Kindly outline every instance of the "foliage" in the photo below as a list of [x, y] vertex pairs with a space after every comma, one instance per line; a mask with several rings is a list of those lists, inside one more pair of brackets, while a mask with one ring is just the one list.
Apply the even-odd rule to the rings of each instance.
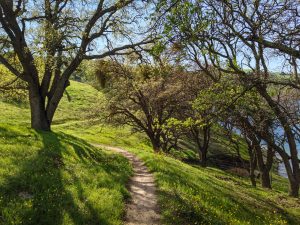
[[[185, 54], [185, 59], [202, 71], [216, 84], [215, 93], [201, 93], [205, 96], [210, 96], [205, 105], [199, 99], [198, 108], [204, 108], [208, 105], [219, 108], [217, 117], [222, 117], [222, 121], [234, 128], [242, 129], [249, 144], [249, 153], [254, 146], [253, 164], [255, 165], [255, 157], [260, 155], [261, 141], [266, 142], [268, 146], [267, 161], [265, 166], [263, 157], [259, 157], [258, 164], [261, 168], [261, 172], [270, 169], [275, 150], [280, 155], [284, 162], [290, 183], [290, 194], [295, 197], [299, 196], [300, 173], [298, 151], [297, 147], [299, 134], [298, 121], [299, 114], [297, 112], [299, 98], [282, 98], [287, 87], [298, 93], [299, 88], [298, 72], [299, 68], [298, 61], [300, 57], [299, 50], [295, 50], [299, 33], [296, 22], [299, 18], [297, 11], [300, 3], [293, 1], [242, 1], [238, 0], [222, 1], [215, 0], [193, 1], [162, 1], [157, 10], [167, 10], [164, 16], [165, 38], [169, 43], [179, 45], [179, 50]], [[279, 79], [277, 75], [271, 72], [271, 66], [270, 60], [275, 61], [273, 56], [280, 56], [283, 62], [281, 66], [282, 70], [291, 70], [288, 77]], [[237, 88], [232, 84], [228, 86], [222, 77], [226, 78], [237, 83]], [[283, 131], [280, 138], [277, 134], [279, 129]], [[290, 23], [289, 28], [285, 27], [284, 23]], [[274, 86], [278, 87], [275, 94]], [[288, 150], [284, 147], [288, 145]]]
[[110, 91], [108, 92], [109, 104], [108, 106], [110, 117], [113, 121], [120, 125], [125, 124], [132, 126], [135, 131], [143, 132], [147, 134], [152, 143], [153, 147], [156, 151], [162, 150], [167, 151], [176, 146], [178, 138], [175, 128], [168, 126], [168, 120], [178, 113], [187, 104], [187, 94], [184, 89], [186, 78], [183, 72], [174, 68], [172, 69], [168, 66], [157, 66], [155, 67], [145, 66], [134, 68], [127, 68], [119, 69], [122, 73], [115, 74]]
[[27, 102], [28, 100], [26, 86], [23, 82], [18, 79], [16, 79], [10, 71], [1, 64], [0, 65], [0, 77], [2, 77], [0, 84], [0, 96], [1, 100], [6, 102], [23, 104]]

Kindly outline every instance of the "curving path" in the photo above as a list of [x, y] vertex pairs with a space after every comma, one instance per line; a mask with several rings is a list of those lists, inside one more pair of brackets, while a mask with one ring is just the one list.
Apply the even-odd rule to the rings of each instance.
[[103, 145], [94, 144], [94, 146], [114, 151], [121, 154], [127, 158], [132, 164], [134, 172], [134, 175], [131, 179], [129, 185], [129, 191], [131, 195], [131, 201], [127, 205], [126, 215], [125, 220], [125, 225], [156, 225], [160, 224], [160, 218], [157, 201], [156, 190], [154, 179], [152, 174], [148, 170], [144, 163], [140, 160], [133, 154], [125, 150], [120, 148]]

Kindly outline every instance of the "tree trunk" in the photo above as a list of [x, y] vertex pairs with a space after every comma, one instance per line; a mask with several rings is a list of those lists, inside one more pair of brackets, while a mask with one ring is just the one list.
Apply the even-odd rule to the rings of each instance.
[[[55, 88], [53, 85], [54, 91], [55, 89], [54, 94], [50, 96], [49, 93], [46, 95], [42, 93], [42, 89], [45, 93], [48, 92], [38, 85], [31, 85], [29, 89], [29, 98], [31, 110], [31, 127], [34, 129], [39, 130], [50, 131], [51, 129], [51, 124], [55, 113], [59, 103], [67, 86], [69, 86], [69, 81], [68, 81], [63, 84], [57, 84]], [[46, 96], [48, 96], [48, 103], [46, 106]]]
[[[298, 178], [299, 174], [297, 173], [299, 166], [299, 161], [297, 162], [297, 166], [293, 165], [293, 168], [289, 161], [289, 155], [280, 147], [275, 143], [272, 133], [266, 132], [257, 131], [257, 133], [261, 139], [263, 139], [267, 142], [268, 146], [268, 151], [270, 147], [271, 148], [272, 148], [278, 153], [279, 153], [284, 163], [287, 173], [289, 181], [290, 186], [290, 190], [289, 192], [290, 196], [297, 197], [299, 196], [299, 180]], [[246, 118], [240, 117], [244, 122], [245, 125], [251, 130], [257, 130], [252, 126]], [[267, 162], [267, 168], [268, 166], [271, 170], [271, 162], [269, 162], [268, 164]], [[260, 151], [256, 151], [257, 158], [260, 154]], [[251, 140], [255, 140], [257, 139], [251, 137]], [[270, 159], [271, 154], [268, 154], [267, 157], [269, 156]], [[258, 161], [258, 165], [262, 163]], [[292, 169], [296, 168], [296, 170], [295, 171]], [[255, 145], [257, 146], [257, 142]], [[276, 105], [273, 106], [276, 107]]]
[[262, 187], [265, 188], [271, 189], [271, 183], [269, 171], [268, 169], [264, 169], [260, 171], [261, 175], [261, 179]]
[[200, 159], [200, 164], [202, 167], [206, 167], [207, 165], [207, 155], [210, 139], [210, 127], [211, 126], [208, 125], [204, 126], [202, 131], [203, 133], [203, 142], [201, 145], [201, 140], [199, 135], [200, 133], [200, 129], [199, 131], [196, 127], [193, 132], [194, 132], [194, 137], [196, 142], [198, 146], [199, 157]]
[[296, 181], [292, 181], [294, 182], [290, 182], [290, 187], [289, 194], [290, 196], [298, 198], [299, 196], [299, 183]]
[[161, 148], [160, 144], [160, 140], [155, 139], [157, 138], [151, 137], [150, 138], [154, 153], [155, 152], [156, 153], [160, 152], [160, 148]]
[[257, 161], [255, 153], [252, 145], [249, 140], [248, 141], [246, 137], [245, 139], [248, 145], [248, 153], [250, 158], [249, 162], [250, 166], [249, 170], [249, 174], [252, 186], [255, 187], [256, 187], [255, 168], [256, 170]]
[[258, 168], [260, 172], [261, 182], [262, 187], [265, 188], [271, 188], [270, 172], [271, 166], [269, 166], [270, 164], [273, 160], [273, 158], [267, 157], [266, 161], [268, 161], [265, 164], [263, 154], [259, 141], [255, 140], [253, 136], [253, 140], [255, 143], [254, 148], [256, 155], [257, 160]]
[[206, 167], [207, 165], [207, 150], [201, 149], [199, 149], [199, 152], [200, 164], [202, 167]]
[[281, 109], [280, 107], [271, 97], [264, 86], [260, 85], [257, 89], [261, 96], [266, 100], [269, 105], [273, 110], [273, 111], [280, 122], [287, 138], [287, 141], [289, 146], [291, 159], [292, 168], [293, 178], [298, 185], [294, 185], [292, 186], [296, 187], [298, 186], [298, 190], [299, 192], [300, 175], [300, 171], [298, 155], [297, 147], [294, 133], [289, 122], [288, 117]]
[[290, 163], [288, 159], [283, 159], [287, 173], [289, 180], [289, 195], [292, 197], [299, 197], [299, 183], [295, 177], [295, 176], [292, 171], [292, 169], [290, 165]]
[[159, 153], [160, 151], [160, 147], [156, 145], [153, 145], [153, 150], [155, 153]]
[[254, 187], [256, 187], [256, 182], [255, 175], [254, 171], [255, 171], [251, 166], [250, 168], [250, 175], [251, 185]]
[[45, 100], [42, 96], [40, 92], [39, 88], [30, 87], [29, 92], [29, 99], [31, 111], [31, 126], [33, 129], [40, 130], [49, 131], [51, 130], [50, 125], [51, 125], [49, 119], [47, 118], [47, 114], [45, 108]]
[[299, 195], [299, 183], [297, 179], [297, 177], [293, 170], [292, 166], [290, 163], [289, 158], [290, 158], [288, 154], [285, 151], [275, 144], [273, 139], [268, 136], [264, 136], [266, 137], [264, 138], [271, 147], [274, 148], [275, 151], [279, 153], [283, 161], [288, 177], [290, 188], [289, 192], [290, 196], [294, 197], [298, 197]]
[[299, 197], [299, 183], [296, 178], [289, 160], [288, 154], [283, 151], [279, 151], [281, 150], [279, 149], [277, 150], [281, 157], [285, 166], [289, 181], [289, 195], [293, 197]]

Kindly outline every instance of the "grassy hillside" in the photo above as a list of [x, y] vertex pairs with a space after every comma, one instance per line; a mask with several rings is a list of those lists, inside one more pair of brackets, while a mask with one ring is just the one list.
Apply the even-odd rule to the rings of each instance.
[[158, 155], [152, 152], [148, 142], [143, 135], [136, 134], [132, 135], [126, 128], [120, 129], [106, 126], [86, 125], [89, 123], [78, 123], [64, 127], [65, 131], [71, 134], [85, 139], [91, 142], [113, 145], [124, 147], [128, 150], [133, 152], [146, 162], [149, 169], [154, 173], [159, 191], [159, 201], [164, 224], [176, 225], [211, 224], [275, 224], [300, 224], [300, 204], [299, 199], [294, 199], [287, 196], [287, 192], [288, 184], [287, 179], [280, 177], [276, 174], [272, 174], [273, 191], [252, 187], [248, 178], [238, 176], [212, 167], [204, 168], [193, 165], [189, 165], [171, 157], [162, 154]]
[[66, 124], [75, 121], [80, 121], [85, 120], [95, 115], [100, 111], [102, 106], [106, 100], [103, 94], [94, 88], [87, 84], [71, 81], [71, 85], [67, 89], [67, 94], [65, 93], [63, 98], [59, 106], [55, 115], [53, 124], [56, 125], [62, 124]]
[[[278, 224], [300, 224], [300, 204], [299, 199], [293, 199], [287, 196], [287, 190], [288, 184], [286, 179], [272, 175], [273, 191], [267, 191], [260, 188], [252, 188], [248, 179], [210, 167], [204, 169], [194, 165], [189, 165], [171, 157], [153, 154], [148, 141], [143, 134], [132, 134], [128, 127], [116, 128], [89, 118], [99, 110], [105, 101], [104, 96], [89, 85], [73, 82], [68, 89], [71, 101], [65, 95], [54, 120], [53, 133], [33, 131], [23, 126], [29, 124], [29, 111], [26, 107], [20, 108], [15, 105], [0, 102], [0, 130], [1, 134], [0, 145], [0, 183], [0, 224], [17, 224], [23, 220], [31, 224], [97, 224], [119, 224], [123, 213], [124, 201], [128, 196], [125, 185], [132, 171], [127, 161], [122, 157], [92, 147], [84, 141], [120, 146], [125, 148], [135, 153], [144, 161], [155, 176], [159, 191], [159, 201], [164, 224]], [[213, 141], [213, 153], [233, 152], [226, 139], [222, 138]], [[185, 143], [185, 149], [192, 149], [193, 145]], [[186, 155], [196, 156], [191, 150]]]
[[[11, 103], [0, 102], [0, 212], [0, 224], [6, 225], [13, 224], [41, 224], [45, 225], [68, 224], [121, 224], [124, 212], [124, 202], [129, 197], [125, 186], [132, 172], [131, 166], [124, 157], [92, 147], [84, 141], [61, 132], [37, 132], [28, 128], [30, 121], [30, 110], [25, 106], [20, 107]], [[73, 100], [69, 102], [65, 96], [55, 118], [55, 124], [87, 118], [90, 114], [90, 109], [92, 102], [96, 102], [98, 92], [87, 85], [74, 82], [68, 90]]]
[[141, 157], [150, 169], [155, 175], [159, 188], [160, 203], [165, 224], [181, 225], [186, 224], [211, 224], [215, 225], [220, 224], [300, 224], [300, 205], [299, 200], [292, 199], [286, 196], [286, 188], [282, 188], [286, 180], [273, 175], [273, 182], [274, 190], [269, 192], [260, 188], [254, 188], [250, 186], [248, 179], [239, 177], [214, 168], [207, 168], [193, 167], [177, 160], [163, 155], [156, 155], [150, 152], [142, 152], [138, 149], [130, 149]]
[[1, 138], [0, 145], [0, 224], [100, 224], [120, 224], [124, 208], [124, 199], [128, 197], [125, 186], [131, 173], [131, 167], [126, 159], [120, 156], [96, 149], [81, 140], [62, 133], [38, 132], [20, 126], [0, 125]]
[[[53, 125], [65, 124], [70, 122], [75, 121], [85, 120], [95, 114], [99, 108], [104, 103], [105, 99], [103, 94], [87, 84], [71, 81], [71, 85], [67, 89], [67, 93], [65, 93], [54, 116]], [[16, 103], [14, 104], [7, 100], [2, 98], [0, 94], [0, 123], [13, 124], [11, 125], [19, 124], [30, 125], [30, 112], [28, 104], [26, 102], [22, 104]]]

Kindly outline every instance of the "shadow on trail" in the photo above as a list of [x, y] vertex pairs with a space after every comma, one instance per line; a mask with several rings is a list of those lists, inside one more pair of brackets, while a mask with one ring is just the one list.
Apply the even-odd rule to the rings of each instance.
[[[73, 224], [77, 225], [92, 224], [111, 224], [108, 218], [103, 218], [99, 212], [87, 200], [81, 180], [76, 175], [77, 171], [72, 167], [65, 165], [64, 153], [69, 155], [68, 148], [73, 148], [72, 157], [76, 159], [72, 163], [81, 165], [88, 163], [92, 164], [97, 163], [100, 167], [104, 158], [101, 152], [91, 148], [85, 143], [64, 134], [47, 132], [34, 132], [32, 136], [37, 141], [42, 142], [42, 148], [37, 152], [33, 152], [32, 156], [25, 157], [21, 161], [17, 158], [13, 163], [20, 167], [19, 171], [13, 176], [4, 177], [4, 182], [0, 182], [0, 224], [24, 224], [29, 225], [33, 224], [50, 225]], [[113, 173], [116, 168], [102, 166], [106, 173]], [[67, 185], [72, 186], [72, 193], [67, 186]], [[10, 133], [12, 139], [14, 134]], [[27, 143], [29, 149], [31, 145]], [[67, 178], [63, 177], [67, 174]], [[75, 195], [77, 199], [73, 199]]]

